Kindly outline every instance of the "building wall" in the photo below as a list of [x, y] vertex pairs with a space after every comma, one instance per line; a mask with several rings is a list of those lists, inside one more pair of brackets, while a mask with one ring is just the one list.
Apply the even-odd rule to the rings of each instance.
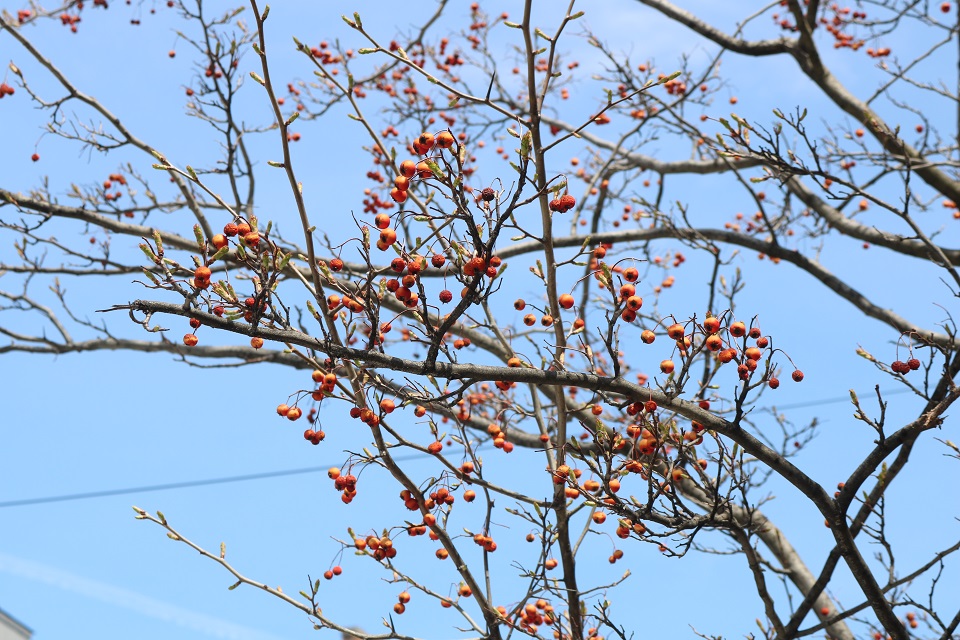
[[31, 630], [2, 610], [0, 610], [0, 640], [29, 640], [32, 634]]

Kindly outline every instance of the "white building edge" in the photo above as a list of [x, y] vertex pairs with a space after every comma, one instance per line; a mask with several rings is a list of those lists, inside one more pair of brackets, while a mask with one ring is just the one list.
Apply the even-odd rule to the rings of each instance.
[[32, 631], [27, 627], [4, 611], [0, 608], [0, 640], [29, 640], [32, 635]]

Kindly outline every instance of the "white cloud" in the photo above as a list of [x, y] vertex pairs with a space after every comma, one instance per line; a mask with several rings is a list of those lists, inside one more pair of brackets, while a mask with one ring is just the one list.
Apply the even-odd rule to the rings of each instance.
[[191, 611], [129, 590], [79, 576], [55, 567], [0, 553], [0, 573], [5, 573], [29, 580], [46, 584], [115, 606], [123, 608], [213, 637], [228, 640], [281, 640], [279, 637], [215, 617]]

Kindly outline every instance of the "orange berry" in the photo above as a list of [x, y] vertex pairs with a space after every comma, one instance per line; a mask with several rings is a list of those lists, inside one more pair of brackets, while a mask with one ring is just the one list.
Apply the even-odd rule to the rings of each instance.
[[719, 330], [720, 326], [720, 319], [714, 316], [712, 316], [705, 319], [703, 323], [703, 328], [705, 332], [711, 334], [715, 333]]
[[412, 160], [405, 160], [399, 165], [399, 169], [400, 175], [409, 179], [414, 177], [417, 173], [417, 167], [416, 163]]
[[397, 234], [395, 230], [391, 228], [385, 228], [380, 231], [379, 241], [388, 247], [392, 245], [396, 242], [397, 238]]
[[436, 144], [439, 148], [446, 149], [452, 147], [455, 142], [454, 136], [448, 131], [441, 131], [436, 137]]
[[424, 160], [416, 164], [416, 174], [422, 179], [428, 179], [434, 177], [433, 172], [429, 165]]
[[416, 142], [419, 146], [420, 152], [421, 154], [425, 154], [434, 146], [435, 138], [432, 133], [424, 132], [418, 138]]

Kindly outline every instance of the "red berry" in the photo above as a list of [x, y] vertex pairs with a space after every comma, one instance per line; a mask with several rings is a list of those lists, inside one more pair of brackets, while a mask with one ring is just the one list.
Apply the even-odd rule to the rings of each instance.
[[455, 139], [452, 133], [448, 131], [444, 131], [439, 133], [436, 137], [436, 145], [443, 149], [447, 149], [453, 146]]
[[795, 382], [799, 382], [803, 380], [804, 376], [803, 372], [798, 369], [798, 370], [793, 371], [791, 375], [792, 378]]
[[401, 175], [407, 178], [412, 178], [417, 174], [416, 163], [412, 160], [405, 160], [400, 164], [399, 169]]
[[706, 333], [710, 334], [714, 334], [719, 330], [720, 326], [720, 321], [716, 316], [712, 316], [705, 319], [703, 323], [703, 328]]

